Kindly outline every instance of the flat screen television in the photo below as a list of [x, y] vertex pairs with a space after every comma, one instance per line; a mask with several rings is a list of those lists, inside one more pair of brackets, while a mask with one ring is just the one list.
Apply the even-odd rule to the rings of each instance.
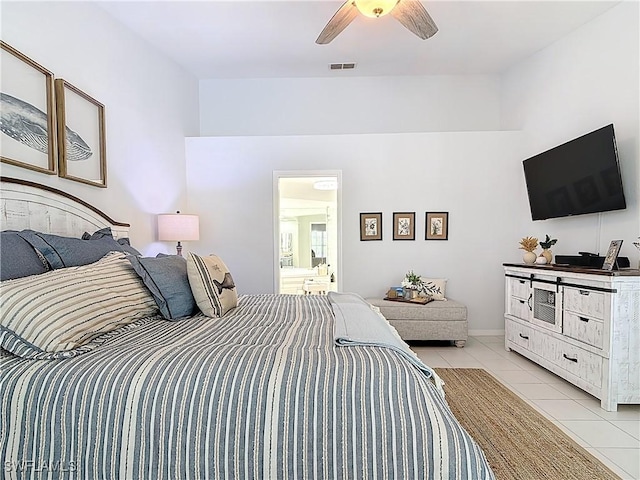
[[625, 209], [626, 205], [616, 144], [613, 123], [527, 159], [523, 161], [524, 171], [532, 219], [538, 220]]

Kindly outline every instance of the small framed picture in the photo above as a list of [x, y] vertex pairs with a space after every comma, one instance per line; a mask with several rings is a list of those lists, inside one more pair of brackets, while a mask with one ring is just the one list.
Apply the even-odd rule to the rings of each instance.
[[360, 241], [375, 240], [382, 240], [382, 212], [376, 213], [360, 213]]
[[425, 231], [425, 240], [448, 240], [448, 218], [449, 216], [448, 212], [426, 212]]
[[617, 260], [618, 255], [620, 251], [623, 240], [613, 240], [611, 242], [604, 260], [602, 268], [604, 270], [609, 270], [609, 271], [613, 270]]
[[105, 132], [105, 116], [104, 105], [76, 87], [62, 79], [55, 79], [58, 139], [59, 173], [60, 177], [99, 187], [106, 188], [107, 182], [106, 147]]
[[393, 240], [415, 240], [415, 212], [393, 212]]

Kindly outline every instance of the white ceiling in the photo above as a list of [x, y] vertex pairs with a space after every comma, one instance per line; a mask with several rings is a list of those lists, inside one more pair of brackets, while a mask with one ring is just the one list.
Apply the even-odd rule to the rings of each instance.
[[[109, 13], [152, 45], [199, 78], [232, 78], [460, 74], [490, 74], [499, 73], [550, 44], [614, 6], [619, 1], [479, 1], [430, 0], [422, 2], [439, 28], [439, 33], [427, 40], [422, 40], [407, 30], [390, 15], [373, 20], [360, 15], [329, 45], [316, 45], [315, 39], [342, 2], [330, 0], [260, 1], [175, 1], [111, 1], [98, 3]], [[327, 65], [341, 62], [357, 62], [356, 70], [330, 71]]]

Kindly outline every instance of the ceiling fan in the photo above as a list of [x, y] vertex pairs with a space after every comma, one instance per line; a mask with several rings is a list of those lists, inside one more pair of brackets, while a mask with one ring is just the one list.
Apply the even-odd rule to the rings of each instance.
[[328, 44], [353, 21], [359, 12], [368, 17], [378, 17], [390, 14], [409, 30], [422, 39], [428, 39], [439, 30], [431, 17], [419, 0], [347, 0], [336, 12], [324, 28], [316, 40], [316, 44]]

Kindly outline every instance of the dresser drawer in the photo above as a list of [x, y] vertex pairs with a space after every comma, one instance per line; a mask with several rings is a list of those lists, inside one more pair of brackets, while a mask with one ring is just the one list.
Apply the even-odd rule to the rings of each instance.
[[567, 336], [601, 349], [603, 348], [603, 322], [596, 319], [578, 315], [570, 312], [564, 312], [563, 334]]
[[602, 320], [604, 318], [605, 294], [591, 290], [568, 287], [564, 287], [564, 309], [579, 315]]
[[519, 323], [506, 319], [505, 322], [505, 333], [507, 340], [522, 347], [526, 349], [531, 350], [530, 346], [531, 340], [532, 331], [529, 327], [521, 325]]
[[554, 363], [566, 371], [574, 375], [596, 387], [601, 387], [602, 381], [602, 366], [603, 358], [599, 356], [577, 347], [563, 343], [556, 345]]
[[516, 317], [524, 320], [529, 321], [531, 316], [531, 310], [529, 309], [528, 300], [520, 298], [514, 297], [509, 298], [509, 309], [508, 313]]
[[530, 280], [510, 277], [506, 280], [509, 282], [509, 291], [511, 296], [517, 297], [525, 300], [529, 297], [530, 293]]

